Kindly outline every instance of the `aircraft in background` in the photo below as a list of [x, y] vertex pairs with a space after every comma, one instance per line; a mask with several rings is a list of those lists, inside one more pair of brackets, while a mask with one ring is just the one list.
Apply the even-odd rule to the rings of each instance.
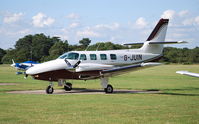
[[176, 71], [176, 73], [189, 76], [195, 77], [199, 77], [199, 73], [194, 73], [187, 71]]
[[[52, 81], [57, 81], [60, 86], [64, 85], [64, 90], [68, 91], [72, 89], [72, 84], [65, 80], [83, 80], [100, 79], [102, 87], [106, 93], [112, 93], [113, 89], [112, 85], [108, 84], [108, 79], [109, 77], [118, 75], [132, 71], [143, 69], [149, 67], [160, 65], [160, 63], [156, 63], [150, 62], [157, 59], [162, 56], [163, 46], [164, 44], [185, 43], [185, 41], [165, 41], [166, 32], [169, 20], [167, 19], [160, 19], [158, 23], [146, 41], [142, 43], [134, 43], [124, 44], [126, 45], [143, 44], [141, 48], [137, 49], [110, 50], [102, 51], [74, 51], [68, 52], [62, 55], [57, 59], [46, 62], [39, 64], [37, 64], [30, 68], [25, 71], [26, 76], [31, 75], [35, 79], [41, 80], [50, 81], [50, 85], [46, 89], [46, 93], [52, 94], [54, 90]], [[148, 61], [150, 63], [144, 63]]]
[[[39, 63], [32, 61], [27, 61], [20, 63], [15, 63], [13, 59], [12, 60], [13, 63], [9, 66], [11, 66], [17, 69], [17, 70], [21, 70], [24, 71], [37, 64], [39, 64]], [[16, 74], [23, 74], [23, 72], [16, 72]]]

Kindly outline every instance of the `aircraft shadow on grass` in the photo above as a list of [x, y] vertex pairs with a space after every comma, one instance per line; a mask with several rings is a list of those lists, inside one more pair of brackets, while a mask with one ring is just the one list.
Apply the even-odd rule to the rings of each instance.
[[171, 95], [184, 96], [199, 96], [199, 94], [185, 93], [175, 93], [175, 91], [186, 91], [195, 90], [199, 90], [199, 88], [189, 87], [182, 89], [150, 89], [146, 91], [159, 91], [161, 92], [155, 94], [167, 95]]
[[[144, 93], [156, 93], [160, 91], [158, 90], [133, 90], [121, 89], [117, 89], [111, 94], [129, 94]], [[66, 91], [66, 93], [104, 93], [104, 91], [100, 89], [93, 89], [79, 88], [72, 88], [74, 89], [70, 91]]]
[[[195, 90], [199, 90], [199, 88], [187, 87], [189, 88], [181, 89], [157, 89], [141, 90], [129, 90], [119, 89], [114, 91], [113, 94], [141, 94], [139, 93], [143, 94], [141, 93], [154, 94], [169, 95], [187, 96], [199, 96], [199, 94], [195, 94], [183, 93], [175, 93], [172, 91], [184, 91]], [[103, 90], [94, 89], [78, 88], [74, 88], [74, 91], [70, 91], [70, 93], [80, 93], [89, 92], [89, 93], [102, 92], [103, 94]], [[169, 92], [166, 92], [167, 91]]]
[[[199, 94], [183, 93], [175, 93], [175, 91], [184, 91], [195, 90], [199, 90], [199, 88], [187, 87], [189, 88], [181, 89], [156, 89], [140, 90], [132, 90], [118, 89], [113, 92], [113, 94], [153, 94], [168, 95], [186, 96], [199, 96]], [[75, 88], [71, 91], [66, 92], [68, 91], [65, 92], [67, 93], [102, 93], [105, 91], [98, 89], [93, 89], [79, 88]]]

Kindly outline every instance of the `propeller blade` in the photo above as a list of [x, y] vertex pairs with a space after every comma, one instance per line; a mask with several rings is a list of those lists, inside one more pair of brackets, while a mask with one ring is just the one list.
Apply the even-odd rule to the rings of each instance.
[[67, 60], [66, 58], [65, 60], [66, 64], [70, 67], [72, 66]]
[[80, 60], [72, 67], [75, 68], [82, 62]]

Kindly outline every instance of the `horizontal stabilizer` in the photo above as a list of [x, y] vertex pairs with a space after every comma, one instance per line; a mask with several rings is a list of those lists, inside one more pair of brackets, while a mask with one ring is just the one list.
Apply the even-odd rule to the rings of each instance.
[[[188, 43], [185, 41], [172, 41], [158, 42], [148, 41], [149, 44], [175, 44], [184, 43]], [[141, 45], [145, 43], [143, 42], [139, 42], [141, 43], [127, 43], [122, 45]]]
[[140, 42], [138, 43], [127, 43], [122, 45], [143, 45], [144, 43], [145, 42]]
[[166, 41], [164, 42], [149, 42], [149, 44], [175, 44], [184, 43], [188, 43], [185, 41]]

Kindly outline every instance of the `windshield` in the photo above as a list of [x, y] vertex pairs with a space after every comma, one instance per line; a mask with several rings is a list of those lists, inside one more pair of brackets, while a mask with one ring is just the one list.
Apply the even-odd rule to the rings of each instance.
[[59, 57], [57, 58], [62, 59], [66, 59], [77, 60], [79, 58], [79, 54], [78, 53], [70, 52], [68, 53], [66, 53], [62, 55]]

